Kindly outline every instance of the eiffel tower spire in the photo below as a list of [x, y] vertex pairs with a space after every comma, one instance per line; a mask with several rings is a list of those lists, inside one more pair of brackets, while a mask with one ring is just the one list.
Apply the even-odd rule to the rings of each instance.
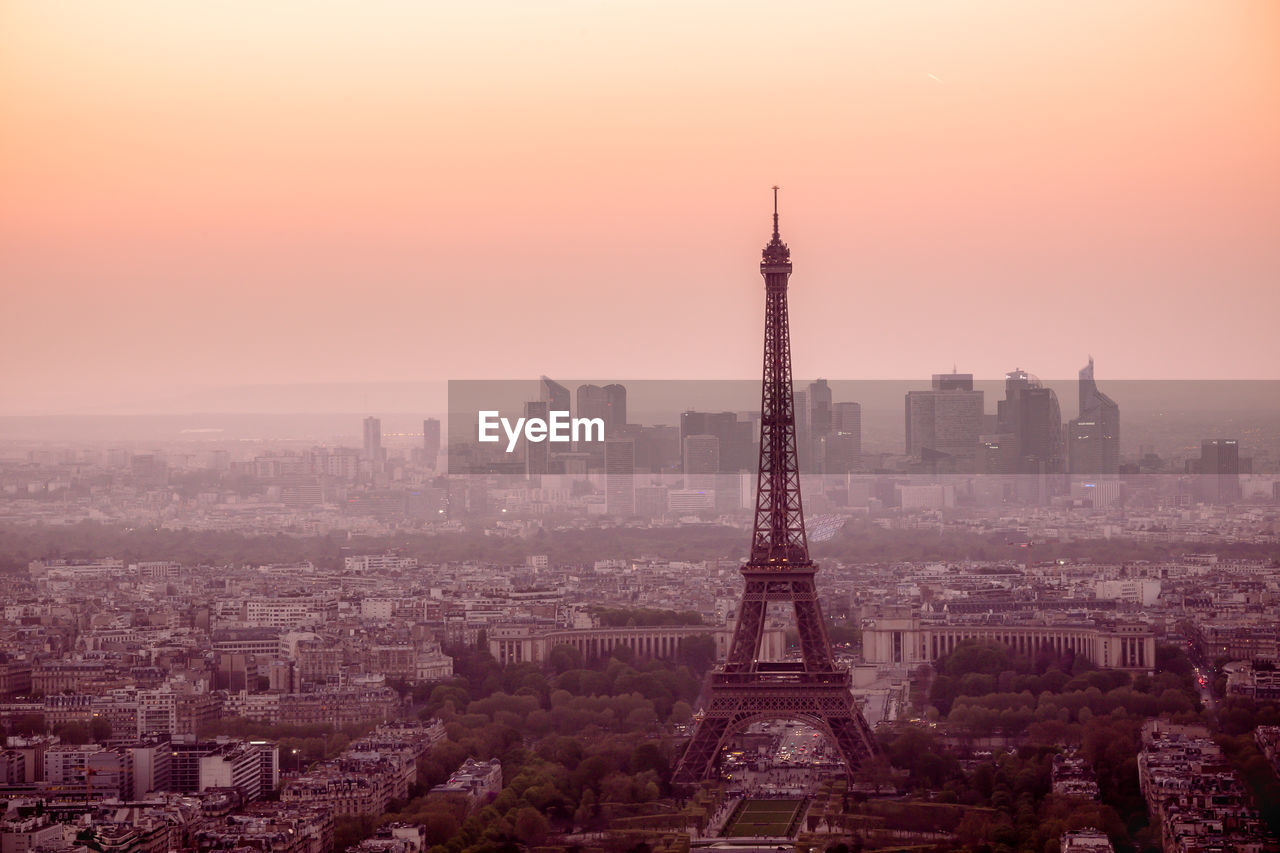
[[[756, 721], [771, 719], [803, 720], [824, 732], [842, 758], [848, 773], [877, 750], [870, 728], [854, 704], [849, 669], [835, 665], [813, 579], [818, 569], [808, 555], [797, 460], [787, 301], [787, 289], [792, 267], [789, 248], [781, 239], [778, 224], [777, 190], [774, 186], [773, 234], [762, 254], [760, 269], [765, 280], [766, 298], [761, 413], [761, 442], [754, 529], [749, 560], [741, 567], [745, 588], [726, 662], [711, 674], [709, 707], [700, 720], [672, 778], [676, 784], [689, 785], [711, 774], [724, 743]], [[802, 662], [760, 660], [760, 650], [769, 602], [791, 602], [801, 645]]]
[[777, 193], [779, 188], [774, 186], [773, 236], [763, 251], [760, 269], [766, 285], [765, 329], [761, 407], [761, 436], [754, 532], [751, 554], [751, 564], [781, 568], [809, 563], [798, 472], [787, 302], [787, 288], [792, 269], [789, 247], [780, 238]]

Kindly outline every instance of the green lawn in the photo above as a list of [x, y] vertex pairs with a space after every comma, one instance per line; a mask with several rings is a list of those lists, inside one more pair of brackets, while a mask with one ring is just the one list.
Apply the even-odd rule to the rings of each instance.
[[744, 802], [721, 835], [725, 837], [762, 836], [789, 836], [793, 830], [805, 801], [801, 799], [752, 799]]

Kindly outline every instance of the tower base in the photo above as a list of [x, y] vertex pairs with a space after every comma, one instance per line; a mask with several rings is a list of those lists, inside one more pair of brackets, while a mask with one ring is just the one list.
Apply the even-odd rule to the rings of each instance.
[[757, 721], [784, 719], [807, 723], [822, 732], [839, 753], [848, 774], [878, 751], [871, 729], [856, 706], [850, 691], [850, 675], [846, 669], [820, 673], [784, 669], [788, 664], [774, 664], [776, 671], [735, 674], [720, 671], [713, 674], [709, 707], [697, 724], [692, 738], [673, 775], [673, 785], [692, 785], [708, 777], [714, 771], [716, 758], [727, 741]]

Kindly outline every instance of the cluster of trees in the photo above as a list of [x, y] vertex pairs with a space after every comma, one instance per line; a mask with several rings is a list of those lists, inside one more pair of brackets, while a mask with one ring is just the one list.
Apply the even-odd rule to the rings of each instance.
[[[419, 763], [419, 794], [381, 818], [385, 821], [404, 820], [425, 825], [434, 853], [479, 853], [518, 844], [537, 845], [553, 831], [577, 828], [605, 829], [612, 808], [650, 803], [666, 795], [673, 759], [670, 745], [660, 738], [660, 724], [688, 722], [706, 668], [656, 661], [637, 663], [617, 657], [554, 671], [523, 663], [500, 667], [483, 648], [454, 649], [456, 678], [415, 694], [421, 705], [420, 716], [443, 719], [448, 737]], [[443, 781], [468, 757], [484, 760], [497, 756], [503, 764], [504, 788], [496, 798], [471, 812], [457, 798], [422, 793]], [[352, 825], [353, 834], [373, 828]]]
[[0, 734], [7, 736], [27, 736], [43, 734], [47, 732], [47, 724], [45, 716], [40, 713], [30, 713], [12, 718], [6, 727], [0, 724]]
[[[1180, 646], [1157, 646], [1156, 674], [1132, 676], [1117, 670], [1096, 670], [1084, 661], [1018, 662], [998, 644], [966, 643], [938, 664], [939, 673], [930, 690], [930, 716], [937, 720], [945, 713], [951, 735], [1023, 734], [1022, 745], [962, 763], [946, 746], [938, 729], [904, 725], [881, 737], [885, 757], [859, 771], [870, 780], [899, 773], [907, 788], [941, 801], [994, 809], [994, 815], [972, 811], [955, 830], [966, 847], [999, 850], [1057, 850], [1057, 837], [1065, 830], [1094, 825], [1107, 833], [1119, 851], [1159, 851], [1159, 829], [1149, 826], [1146, 806], [1139, 788], [1136, 759], [1141, 749], [1141, 728], [1150, 716], [1162, 715], [1176, 722], [1216, 723], [1200, 708], [1193, 666]], [[1218, 742], [1253, 792], [1256, 804], [1273, 831], [1280, 830], [1280, 779], [1252, 740], [1255, 726], [1280, 724], [1280, 704], [1230, 697], [1222, 702], [1217, 720]], [[1100, 790], [1100, 803], [1058, 797], [1049, 791], [1051, 760], [1063, 744], [1074, 745], [1092, 768]]]
[[1280, 704], [1273, 701], [1263, 701], [1259, 702], [1245, 696], [1228, 696], [1219, 703], [1217, 719], [1219, 730], [1224, 734], [1230, 736], [1249, 734], [1258, 726], [1280, 726]]
[[715, 661], [715, 643], [711, 635], [698, 635], [681, 640], [674, 661], [634, 661], [629, 648], [619, 647], [606, 659], [586, 661], [577, 649], [564, 645], [554, 647], [549, 654], [547, 670], [529, 661], [501, 666], [483, 647], [484, 639], [474, 647], [456, 647], [448, 650], [454, 659], [455, 677], [449, 681], [415, 687], [413, 693], [414, 700], [426, 716], [438, 715], [449, 701], [456, 712], [470, 702], [499, 693], [536, 696], [544, 708], [549, 708], [551, 695], [558, 689], [582, 697], [627, 695], [638, 693], [651, 703], [659, 719], [667, 720], [678, 700], [693, 702], [700, 690], [702, 677]]
[[73, 525], [61, 526], [36, 525], [27, 527], [0, 525], [0, 571], [24, 570], [31, 561], [39, 559], [88, 559], [110, 556], [120, 559], [126, 564], [143, 560], [174, 560], [190, 566], [253, 563], [288, 563], [309, 560], [328, 569], [342, 566], [342, 548], [347, 544], [343, 536], [293, 536], [282, 533], [271, 535], [251, 535], [227, 531], [200, 531], [126, 527], [122, 525], [83, 521]]
[[593, 667], [582, 666], [551, 674], [527, 662], [500, 668], [485, 651], [455, 658], [456, 678], [432, 686], [420, 712], [423, 718], [438, 717], [447, 721], [477, 714], [506, 722], [518, 720], [534, 737], [554, 733], [570, 734], [586, 731], [628, 731], [639, 725], [688, 721], [690, 706], [700, 690], [702, 672], [685, 665], [651, 661], [633, 665], [614, 656]]
[[1069, 725], [1086, 723], [1096, 716], [1122, 713], [1138, 717], [1195, 715], [1196, 707], [1185, 692], [1175, 688], [1167, 688], [1158, 693], [1124, 686], [1103, 693], [1098, 687], [1090, 686], [1082, 690], [1044, 691], [1037, 696], [1026, 690], [1020, 693], [1000, 692], [959, 697], [947, 717], [953, 731], [962, 731], [974, 737], [985, 737], [996, 734], [1014, 735], [1029, 732], [1034, 725], [1033, 740], [1043, 743], [1079, 743], [1081, 732]]
[[1258, 748], [1251, 733], [1233, 735], [1220, 734], [1216, 740], [1250, 789], [1260, 813], [1273, 835], [1280, 835], [1280, 781], [1272, 764]]
[[[65, 743], [79, 745], [94, 743], [103, 743], [112, 737], [112, 726], [108, 718], [94, 717], [86, 723], [73, 720], [60, 723], [53, 728], [52, 734], [56, 735]], [[13, 735], [33, 735], [46, 733], [44, 715], [26, 715], [15, 722], [10, 731]]]
[[[403, 820], [426, 825], [429, 843], [440, 848], [435, 853], [485, 850], [511, 841], [532, 845], [540, 844], [550, 832], [576, 826], [589, 829], [608, 828], [601, 810], [612, 804], [650, 804], [663, 794], [663, 777], [670, 774], [670, 756], [655, 742], [634, 733], [590, 738], [557, 735], [541, 739], [532, 750], [514, 741], [502, 755], [505, 786], [496, 798], [471, 812], [453, 796], [430, 795], [417, 797], [381, 819], [385, 821]], [[450, 740], [442, 749], [444, 759], [462, 761], [472, 750], [493, 745], [473, 742], [466, 736], [460, 741]]]
[[[1014, 657], [1005, 645], [967, 640], [938, 662], [938, 672], [929, 689], [928, 700], [937, 715], [973, 729], [973, 734], [1020, 733], [1036, 721], [1085, 722], [1091, 715], [1115, 713], [1118, 708], [1139, 716], [1193, 713], [1199, 711], [1199, 698], [1190, 661], [1178, 646], [1157, 646], [1157, 674], [1133, 676], [1121, 670], [1099, 670], [1085, 658], [1041, 658], [1032, 662]], [[1081, 710], [1089, 712], [1081, 719]]]
[[373, 723], [351, 725], [338, 728], [330, 724], [278, 724], [262, 722], [236, 717], [225, 717], [201, 727], [199, 734], [200, 738], [210, 738], [222, 735], [258, 740], [269, 740], [278, 742], [282, 770], [304, 769], [311, 762], [333, 759], [347, 749], [351, 742], [369, 733], [374, 727]]
[[[31, 560], [47, 558], [86, 558], [111, 555], [129, 562], [144, 559], [176, 560], [188, 565], [291, 562], [307, 560], [328, 569], [341, 568], [343, 548], [352, 544], [341, 535], [309, 535], [300, 530], [267, 536], [223, 531], [160, 530], [86, 521], [69, 526], [31, 525], [0, 525], [0, 571], [22, 570]], [[397, 549], [428, 562], [474, 560], [519, 565], [529, 554], [546, 554], [557, 564], [590, 565], [594, 560], [649, 554], [665, 559], [690, 560], [746, 557], [747, 545], [740, 530], [720, 525], [680, 528], [541, 529], [527, 540], [485, 536], [482, 531], [434, 534], [409, 530], [364, 539], [361, 546], [370, 552]], [[914, 560], [1020, 560], [1026, 552], [1010, 547], [1004, 533], [945, 532], [937, 536], [920, 537], [916, 531], [884, 529], [866, 520], [851, 520], [830, 540], [811, 546], [815, 557], [854, 562], [888, 562]], [[1204, 550], [1204, 543], [1152, 543], [1121, 540], [1037, 544], [1037, 560], [1087, 558], [1113, 561], [1162, 560], [1189, 549]], [[1274, 547], [1247, 543], [1219, 543], [1213, 549], [1226, 558], [1274, 559]], [[207, 482], [175, 483], [175, 492], [193, 494], [208, 488]], [[252, 483], [222, 484], [228, 486], [257, 487]]]
[[703, 624], [702, 616], [697, 611], [678, 611], [644, 608], [600, 608], [593, 611], [603, 627], [650, 627], [673, 626], [694, 626]]
[[[1180, 722], [1203, 721], [1192, 664], [1179, 646], [1158, 646], [1156, 675], [1134, 675], [1118, 670], [1099, 670], [1083, 659], [1044, 657], [1031, 661], [1014, 657], [1004, 644], [965, 642], [937, 663], [937, 674], [929, 688], [927, 717], [945, 720], [948, 734], [981, 737], [997, 734], [1020, 736], [1023, 746], [968, 762], [968, 770], [943, 744], [937, 730], [920, 727], [901, 728], [882, 738], [886, 759], [905, 772], [905, 785], [918, 792], [932, 792], [941, 801], [994, 809], [994, 816], [973, 812], [956, 832], [976, 844], [980, 840], [993, 849], [1053, 850], [1062, 831], [1092, 825], [1104, 830], [1120, 850], [1158, 849], [1158, 837], [1147, 824], [1146, 807], [1139, 790], [1136, 757], [1141, 748], [1140, 727], [1150, 716], [1167, 715]], [[1095, 771], [1102, 803], [1087, 803], [1055, 796], [1050, 791], [1051, 758], [1065, 744], [1076, 745]]]
[[[269, 536], [228, 531], [140, 528], [84, 520], [75, 525], [0, 525], [0, 571], [20, 571], [37, 558], [87, 559], [110, 555], [128, 563], [143, 560], [175, 560], [187, 565], [265, 564], [310, 561], [328, 570], [342, 568], [344, 549], [352, 545], [344, 536], [281, 532]], [[559, 564], [588, 564], [603, 558], [628, 558], [640, 553], [671, 559], [701, 560], [728, 556], [733, 559], [746, 554], [741, 530], [714, 526], [667, 529], [618, 528], [606, 530], [541, 530], [527, 539], [488, 537], [482, 530], [440, 534], [408, 531], [364, 538], [360, 547], [372, 553], [395, 548], [427, 562], [475, 560], [520, 565], [529, 554], [546, 554]]]
[[966, 849], [1019, 850], [1056, 850], [1058, 838], [1066, 830], [1094, 826], [1107, 833], [1119, 850], [1158, 850], [1158, 840], [1147, 825], [1145, 807], [1139, 791], [1136, 764], [1142, 718], [1101, 716], [1085, 723], [1082, 752], [1095, 768], [1103, 802], [1090, 802], [1051, 794], [1052, 759], [1059, 747], [1048, 745], [1030, 745], [970, 761], [968, 771], [934, 730], [912, 726], [902, 726], [879, 736], [885, 757], [895, 767], [906, 770], [906, 787], [939, 802], [991, 809], [991, 813], [972, 811], [955, 829]]
[[[917, 531], [881, 528], [868, 519], [850, 519], [831, 540], [810, 545], [815, 558], [830, 558], [850, 562], [877, 562], [939, 560], [1013, 561], [1022, 562], [1027, 551], [1010, 545], [1007, 533], [947, 531], [925, 537]], [[1038, 561], [1065, 559], [1087, 559], [1114, 563], [1143, 560], [1160, 561], [1204, 546], [1188, 542], [1159, 543], [1125, 539], [1112, 539], [1107, 541], [1089, 540], [1066, 542], [1037, 542], [1034, 557]], [[1275, 546], [1249, 543], [1216, 543], [1213, 549], [1225, 557], [1240, 559], [1267, 559], [1275, 556]]]

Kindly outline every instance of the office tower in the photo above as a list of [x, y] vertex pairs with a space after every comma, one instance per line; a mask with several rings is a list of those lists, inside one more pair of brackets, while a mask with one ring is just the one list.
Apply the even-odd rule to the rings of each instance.
[[811, 460], [810, 470], [816, 473], [826, 473], [830, 470], [826, 460], [827, 442], [832, 432], [832, 392], [826, 380], [820, 379], [808, 385], [807, 402], [809, 411], [808, 422], [809, 437], [806, 451], [801, 451], [801, 457]]
[[1115, 475], [1119, 473], [1119, 406], [1097, 388], [1094, 379], [1094, 363], [1091, 356], [1087, 365], [1079, 371], [1079, 417], [1070, 421], [1068, 433], [1069, 470], [1071, 474], [1088, 475]]
[[[721, 473], [714, 475], [714, 499], [715, 507], [718, 512], [733, 513], [746, 508], [743, 499], [743, 478], [751, 475], [741, 473]], [[748, 492], [750, 487], [749, 481], [747, 486]]]
[[605, 441], [605, 483], [606, 513], [616, 518], [627, 518], [635, 515], [635, 442], [631, 439], [610, 439]]
[[[775, 189], [773, 237], [763, 252], [761, 270], [766, 286], [762, 414], [755, 519], [748, 562], [740, 568], [744, 581], [744, 591], [726, 661], [711, 673], [706, 709], [698, 718], [689, 743], [674, 771], [672, 783], [687, 791], [710, 774], [725, 743], [759, 719], [804, 719], [822, 731], [848, 774], [879, 751], [873, 733], [853, 701], [850, 670], [834, 661], [814, 581], [817, 568], [808, 553], [797, 459], [787, 305], [787, 287], [792, 268], [789, 250], [779, 236]], [[770, 603], [791, 603], [801, 651], [799, 661], [770, 660], [761, 643]]]
[[606, 438], [614, 436], [622, 425], [626, 425], [626, 387], [619, 384], [611, 384], [603, 387], [590, 384], [582, 384], [576, 390], [576, 407], [575, 416], [579, 418], [599, 418], [604, 422]]
[[680, 434], [682, 445], [684, 439], [691, 435], [715, 435], [719, 437], [724, 437], [728, 435], [729, 425], [737, 422], [737, 415], [732, 412], [719, 412], [715, 413], [694, 411], [682, 412], [680, 422]]
[[576, 407], [573, 415], [582, 418], [599, 418], [606, 421], [606, 431], [609, 425], [608, 419], [608, 407], [604, 389], [600, 386], [592, 384], [581, 384], [576, 390]]
[[856, 402], [841, 402], [833, 404], [831, 433], [823, 440], [822, 455], [824, 464], [823, 472], [829, 474], [844, 474], [856, 469], [861, 464], [861, 405]]
[[808, 386], [808, 399], [810, 411], [810, 416], [809, 420], [811, 433], [814, 438], [820, 438], [829, 434], [832, 430], [832, 392], [826, 380], [819, 379]]
[[440, 449], [441, 437], [441, 424], [439, 420], [434, 418], [428, 418], [423, 421], [423, 449], [424, 461], [428, 467], [435, 468]]
[[678, 474], [682, 467], [682, 447], [679, 428], [671, 425], [644, 426], [628, 423], [620, 428], [618, 437], [629, 437], [635, 440], [636, 470], [644, 473], [663, 474]]
[[606, 434], [611, 430], [615, 430], [627, 424], [627, 392], [624, 385], [615, 383], [604, 386], [606, 402], [610, 416], [606, 421]]
[[1059, 404], [1055, 392], [1041, 383], [1039, 379], [1018, 368], [1006, 375], [1005, 399], [998, 402], [998, 434], [1012, 436], [1018, 469], [1017, 473], [1030, 474], [1057, 474], [1066, 471], [1062, 443], [1062, 424]]
[[539, 379], [539, 401], [545, 403], [548, 407], [548, 411], [570, 411], [570, 393], [567, 388], [544, 375]]
[[[615, 437], [615, 432], [611, 421], [608, 403], [605, 391], [602, 387], [591, 384], [581, 384], [576, 390], [576, 405], [575, 416], [581, 418], [599, 419], [605, 423], [605, 438]], [[604, 448], [601, 443], [593, 441], [580, 441], [575, 444], [575, 449], [586, 454], [585, 463], [588, 470], [600, 470], [604, 463]]]
[[168, 464], [163, 458], [151, 453], [135, 454], [130, 457], [128, 463], [131, 474], [136, 484], [152, 488], [162, 486], [168, 481]]
[[930, 391], [908, 391], [905, 400], [905, 428], [907, 453], [933, 465], [944, 465], [951, 471], [970, 472], [974, 470], [983, 420], [984, 401], [982, 390], [974, 391], [972, 374], [953, 374], [933, 374]]
[[752, 425], [748, 422], [741, 421], [735, 413], [726, 411], [713, 413], [692, 411], [686, 411], [681, 414], [680, 437], [682, 451], [684, 439], [692, 435], [714, 435], [719, 439], [720, 471], [727, 473], [750, 469], [750, 457], [752, 449]]
[[[531, 442], [522, 438], [520, 442], [523, 447], [525, 462], [525, 472], [528, 477], [539, 476], [550, 473], [550, 453], [548, 441]], [[523, 416], [527, 419], [540, 419], [545, 420], [549, 418], [550, 405], [544, 401], [530, 401], [525, 403]]]
[[932, 389], [936, 391], [973, 391], [973, 374], [960, 374], [953, 369], [952, 374], [933, 374], [932, 379]]
[[860, 403], [847, 401], [834, 404], [833, 411], [832, 428], [834, 433], [839, 436], [849, 436], [852, 440], [853, 454], [861, 454], [862, 416], [862, 411]]
[[652, 519], [661, 517], [667, 512], [668, 498], [668, 490], [666, 486], [656, 485], [638, 485], [634, 487], [635, 515], [644, 518]]
[[692, 435], [685, 438], [683, 444], [682, 465], [684, 476], [684, 489], [714, 490], [716, 486], [716, 475], [720, 470], [720, 439], [713, 435]]
[[384, 459], [384, 453], [381, 442], [381, 424], [380, 419], [371, 416], [365, 418], [363, 422], [363, 450], [365, 459], [369, 460], [375, 473], [381, 471]]
[[1234, 439], [1219, 438], [1202, 440], [1198, 472], [1199, 496], [1202, 501], [1210, 503], [1228, 503], [1240, 499], [1240, 464], [1238, 440]]
[[1070, 496], [1072, 500], [1080, 504], [1097, 509], [1104, 509], [1116, 506], [1119, 502], [1121, 494], [1121, 482], [1119, 477], [1110, 477], [1080, 476], [1072, 480], [1070, 487]]
[[979, 435], [979, 445], [975, 468], [975, 473], [993, 475], [1011, 475], [1017, 473], [1018, 461], [1016, 451], [1016, 441], [1012, 435], [993, 433]]

